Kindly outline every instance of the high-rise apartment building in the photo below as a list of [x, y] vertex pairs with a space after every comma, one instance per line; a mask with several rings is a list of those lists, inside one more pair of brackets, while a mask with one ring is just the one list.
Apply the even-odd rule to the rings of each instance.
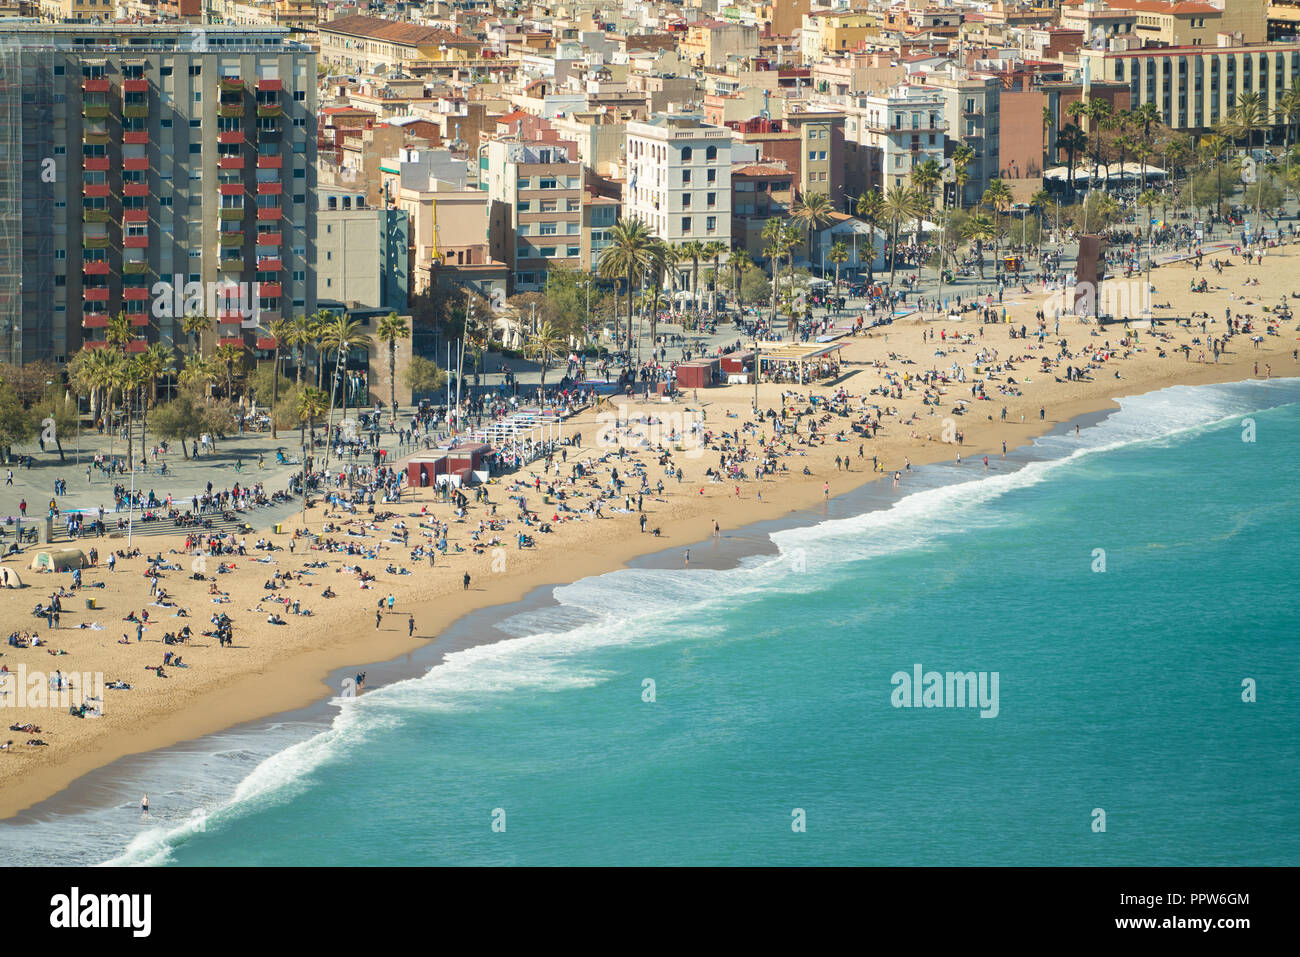
[[556, 263], [575, 270], [583, 267], [583, 169], [572, 144], [516, 141], [513, 137], [501, 137], [487, 144], [481, 162], [490, 202], [504, 210], [508, 221], [504, 231], [506, 262], [513, 271], [513, 290], [521, 292], [544, 288], [547, 271]]
[[259, 349], [265, 344], [259, 328], [275, 318], [315, 310], [316, 55], [281, 27], [0, 24], [0, 255], [0, 361], [67, 360], [80, 349], [103, 347], [110, 317], [125, 313], [135, 333], [127, 351], [142, 351], [150, 342], [183, 345], [182, 316], [197, 309], [212, 320], [205, 338]]

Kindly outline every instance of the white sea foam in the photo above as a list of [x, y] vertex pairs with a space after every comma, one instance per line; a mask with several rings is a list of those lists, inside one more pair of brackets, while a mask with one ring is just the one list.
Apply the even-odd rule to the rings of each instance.
[[[941, 535], [980, 527], [982, 504], [1042, 481], [1081, 458], [1140, 443], [1166, 442], [1258, 410], [1300, 401], [1300, 379], [1197, 387], [1177, 387], [1122, 400], [1120, 410], [1079, 434], [1046, 436], [1035, 442], [1032, 461], [1015, 471], [986, 474], [974, 458], [964, 467], [942, 467], [950, 482], [903, 495], [888, 508], [772, 533], [778, 555], [747, 558], [736, 569], [624, 569], [558, 587], [552, 592], [558, 605], [514, 614], [497, 626], [511, 638], [453, 653], [426, 674], [343, 700], [329, 727], [303, 739], [303, 726], [282, 726], [214, 737], [219, 748], [178, 756], [170, 790], [176, 806], [203, 808], [204, 831], [219, 830], [224, 821], [292, 798], [309, 787], [311, 774], [328, 762], [346, 759], [375, 735], [401, 724], [410, 711], [474, 709], [520, 689], [554, 692], [591, 686], [610, 676], [582, 662], [581, 654], [600, 647], [679, 640], [673, 622], [706, 620], [708, 609], [745, 601], [745, 595], [817, 589], [818, 575], [790, 575], [793, 560], [821, 563], [855, 561], [925, 546]], [[145, 865], [167, 863], [174, 849], [199, 834], [194, 813], [173, 815], [139, 833], [139, 824], [127, 830], [120, 822], [133, 813], [119, 806], [0, 830], [0, 863], [83, 863], [102, 858], [105, 843], [123, 848], [107, 863]], [[58, 851], [32, 855], [32, 842]]]

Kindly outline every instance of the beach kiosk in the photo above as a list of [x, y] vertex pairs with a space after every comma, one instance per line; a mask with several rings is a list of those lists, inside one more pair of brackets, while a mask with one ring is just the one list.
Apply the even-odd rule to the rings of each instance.
[[438, 452], [414, 456], [407, 464], [407, 473], [408, 483], [411, 488], [431, 487], [436, 484], [438, 475], [447, 472], [446, 453]]
[[720, 361], [716, 357], [711, 359], [695, 360], [688, 362], [679, 363], [676, 368], [676, 384], [678, 389], [694, 389], [712, 387], [720, 376]]
[[727, 383], [746, 383], [752, 381], [750, 377], [753, 371], [754, 361], [754, 355], [752, 350], [741, 350], [720, 356], [720, 368], [722, 376]]
[[482, 443], [463, 443], [448, 450], [446, 454], [446, 474], [459, 477], [458, 485], [468, 485], [473, 473], [488, 470], [487, 459], [492, 450], [489, 445]]

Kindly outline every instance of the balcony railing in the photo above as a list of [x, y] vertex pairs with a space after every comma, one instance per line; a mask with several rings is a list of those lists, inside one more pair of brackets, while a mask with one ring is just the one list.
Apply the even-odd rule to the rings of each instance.
[[107, 302], [111, 293], [107, 287], [89, 287], [83, 289], [83, 300], [90, 302]]
[[244, 83], [241, 78], [221, 77], [219, 83], [219, 90], [227, 92], [237, 91], [241, 93], [244, 89]]
[[242, 118], [244, 114], [244, 109], [242, 104], [221, 103], [218, 108], [218, 116], [222, 118]]
[[234, 144], [239, 144], [245, 141], [245, 134], [240, 130], [218, 131], [217, 138], [218, 144], [223, 144], [227, 145]]
[[141, 197], [149, 195], [149, 187], [147, 183], [124, 182], [122, 188], [122, 193], [124, 197]]
[[106, 183], [99, 183], [97, 184], [87, 184], [83, 186], [83, 195], [88, 198], [106, 198], [110, 196], [110, 186]]
[[123, 238], [123, 244], [124, 248], [148, 248], [149, 244], [149, 237], [146, 235], [138, 236], [127, 236]]
[[241, 156], [223, 156], [219, 158], [219, 169], [242, 169], [244, 166], [244, 158]]
[[127, 118], [133, 118], [140, 119], [149, 117], [149, 108], [147, 104], [123, 105], [122, 115]]
[[122, 271], [124, 275], [135, 275], [144, 274], [149, 271], [149, 264], [146, 262], [124, 262], [122, 266]]
[[83, 222], [88, 223], [107, 223], [109, 220], [109, 213], [107, 209], [83, 209]]
[[86, 156], [83, 161], [83, 169], [87, 171], [108, 171], [109, 167], [109, 158], [105, 156], [98, 157], [92, 156]]
[[[109, 322], [109, 315], [101, 313], [84, 314], [81, 325], [83, 329], [106, 328]], [[85, 344], [90, 346], [90, 343]]]
[[109, 263], [106, 261], [87, 261], [83, 262], [83, 273], [87, 275], [109, 275]]
[[260, 297], [272, 298], [281, 296], [283, 287], [281, 283], [268, 283], [264, 282], [259, 284], [259, 288], [258, 293]]
[[129, 324], [134, 327], [146, 327], [149, 323], [149, 315], [146, 313], [128, 313], [127, 317]]
[[259, 221], [272, 221], [282, 219], [283, 210], [279, 207], [268, 207], [266, 208], [259, 208], [257, 212], [257, 217]]
[[242, 272], [245, 267], [245, 260], [241, 257], [223, 257], [218, 264], [219, 270], [225, 272], [233, 271], [238, 272]]
[[219, 185], [219, 195], [228, 196], [243, 196], [246, 191], [243, 183], [223, 183]]
[[131, 301], [148, 300], [150, 296], [148, 287], [125, 286], [122, 295], [124, 301]]
[[123, 210], [122, 221], [126, 223], [139, 223], [148, 221], [148, 210], [145, 208], [128, 208]]
[[242, 221], [245, 211], [243, 207], [222, 207], [219, 212], [219, 216], [222, 221]]
[[149, 142], [149, 136], [148, 131], [142, 131], [132, 130], [123, 132], [123, 141], [126, 144], [139, 145], [147, 145]]
[[123, 159], [123, 169], [130, 171], [142, 170], [146, 172], [149, 168], [149, 161], [148, 157], [132, 157]]
[[283, 80], [276, 78], [259, 78], [256, 84], [256, 88], [258, 92], [275, 91], [281, 91], [283, 88]]
[[278, 195], [282, 194], [283, 186], [282, 182], [259, 182], [257, 185], [257, 193], [260, 195]]
[[257, 166], [262, 169], [278, 169], [282, 168], [283, 157], [279, 153], [270, 155], [261, 155], [258, 157]]
[[82, 90], [86, 93], [108, 93], [110, 90], [110, 80], [106, 78], [100, 78], [98, 79], [83, 79], [82, 84]]
[[283, 107], [279, 104], [259, 104], [257, 108], [257, 114], [259, 118], [276, 118], [283, 115]]
[[259, 257], [257, 261], [257, 270], [260, 272], [281, 272], [283, 268], [282, 260], [277, 257]]
[[83, 105], [82, 115], [87, 119], [100, 121], [108, 119], [110, 115], [110, 108], [106, 105]]
[[149, 81], [146, 79], [124, 79], [121, 83], [121, 88], [123, 93], [132, 92], [147, 92], [149, 87]]
[[275, 246], [277, 247], [282, 245], [282, 234], [279, 232], [259, 232], [256, 237], [256, 244], [260, 246]]
[[228, 232], [224, 231], [219, 233], [219, 245], [223, 247], [239, 247], [243, 245], [244, 235], [243, 231], [235, 232]]
[[87, 235], [83, 234], [82, 243], [83, 248], [96, 249], [102, 249], [107, 248], [110, 244], [110, 237], [106, 235], [101, 236]]
[[227, 336], [219, 339], [218, 344], [222, 346], [232, 345], [241, 348], [245, 345], [244, 340], [242, 336]]
[[148, 343], [147, 339], [134, 339], [127, 343], [125, 348], [128, 353], [141, 353], [147, 351], [148, 347]]

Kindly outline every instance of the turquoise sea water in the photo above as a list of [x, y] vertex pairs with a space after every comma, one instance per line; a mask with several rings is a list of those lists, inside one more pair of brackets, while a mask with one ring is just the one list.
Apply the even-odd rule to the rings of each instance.
[[[778, 555], [747, 558], [735, 570], [629, 569], [557, 589], [558, 606], [521, 613], [506, 623], [515, 639], [458, 653], [426, 675], [345, 700], [328, 730], [292, 724], [215, 739], [174, 760], [175, 784], [151, 795], [158, 818], [144, 826], [127, 805], [0, 828], [0, 860], [17, 863], [18, 846], [43, 848], [41, 860], [168, 864], [894, 864], [1163, 865], [1300, 864], [1296, 673], [1300, 660], [1300, 614], [1295, 571], [1300, 554], [1300, 380], [1167, 390], [1132, 399], [1100, 425], [1041, 440], [1022, 469], [941, 466], [887, 497], [887, 508], [773, 533]], [[922, 669], [998, 673], [998, 715], [984, 719], [977, 708], [894, 708], [891, 676]], [[1255, 681], [1257, 702], [1243, 702], [1243, 679]], [[1093, 832], [1094, 808], [1106, 812], [1105, 833]], [[1254, 442], [1243, 442], [1243, 419], [1254, 421]], [[795, 808], [802, 810], [807, 830], [793, 830]]]

